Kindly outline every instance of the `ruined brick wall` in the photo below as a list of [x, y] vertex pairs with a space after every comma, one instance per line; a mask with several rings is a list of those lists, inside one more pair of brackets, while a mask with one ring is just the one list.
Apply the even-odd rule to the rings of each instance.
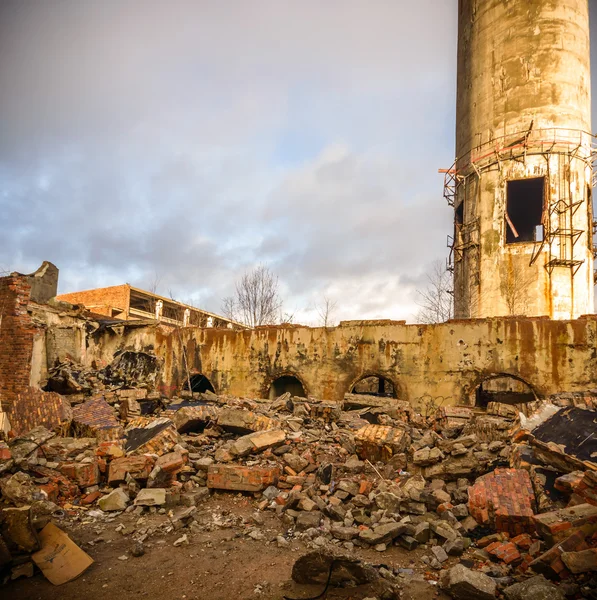
[[116, 308], [128, 312], [130, 296], [130, 286], [127, 284], [122, 285], [64, 294], [57, 296], [57, 300], [67, 302], [75, 305], [79, 304], [83, 305], [94, 312], [111, 316], [111, 312], [108, 308]]
[[17, 275], [0, 278], [0, 401], [6, 410], [16, 399], [18, 394], [24, 392], [29, 388], [34, 338], [39, 329], [33, 323], [27, 310], [31, 289], [26, 276]]

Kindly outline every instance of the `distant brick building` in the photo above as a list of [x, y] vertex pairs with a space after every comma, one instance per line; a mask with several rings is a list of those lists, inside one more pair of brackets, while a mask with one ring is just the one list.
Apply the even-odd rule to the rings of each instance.
[[239, 329], [245, 329], [245, 325], [229, 319], [147, 291], [136, 288], [128, 284], [114, 286], [64, 294], [57, 296], [57, 300], [67, 302], [74, 305], [82, 305], [91, 312], [100, 315], [124, 320], [147, 319], [156, 319], [170, 324], [190, 326]]

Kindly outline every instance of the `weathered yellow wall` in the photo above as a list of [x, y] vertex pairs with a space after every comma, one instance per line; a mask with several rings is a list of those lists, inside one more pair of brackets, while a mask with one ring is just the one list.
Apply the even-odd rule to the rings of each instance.
[[172, 392], [181, 385], [185, 371], [182, 347], [186, 348], [190, 371], [208, 376], [217, 393], [251, 397], [266, 397], [272, 380], [283, 375], [293, 375], [300, 379], [308, 393], [318, 398], [340, 400], [357, 380], [369, 374], [381, 375], [391, 380], [399, 391], [398, 395], [418, 408], [431, 399], [444, 404], [474, 403], [474, 393], [480, 382], [491, 375], [505, 373], [525, 379], [540, 397], [562, 392], [585, 391], [597, 387], [597, 316], [570, 321], [558, 321], [538, 318], [532, 319], [498, 318], [451, 322], [434, 325], [406, 325], [402, 322], [382, 321], [354, 321], [342, 323], [338, 328], [275, 327], [235, 332], [224, 330], [190, 328], [170, 331], [156, 327], [122, 330], [122, 335], [108, 332], [90, 337], [86, 354], [87, 360], [95, 360], [97, 365], [108, 363], [116, 349], [153, 350], [164, 359], [163, 387]]

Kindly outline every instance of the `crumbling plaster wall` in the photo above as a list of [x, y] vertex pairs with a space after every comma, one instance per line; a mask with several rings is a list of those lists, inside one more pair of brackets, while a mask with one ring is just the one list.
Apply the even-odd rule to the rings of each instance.
[[116, 355], [125, 350], [154, 354], [162, 360], [160, 387], [170, 395], [184, 386], [187, 373], [205, 375], [218, 393], [252, 397], [267, 397], [270, 385], [278, 376], [293, 375], [301, 381], [307, 393], [322, 399], [339, 400], [363, 377], [376, 374], [392, 381], [400, 398], [410, 401], [418, 410], [429, 404], [473, 404], [477, 386], [485, 379], [500, 374], [507, 374], [526, 381], [540, 398], [563, 392], [581, 392], [597, 388], [597, 315], [570, 321], [517, 317], [454, 321], [433, 325], [410, 325], [394, 321], [348, 321], [335, 328], [314, 328], [298, 326], [279, 326], [237, 331], [220, 329], [178, 328], [162, 324], [144, 325], [125, 323], [104, 326], [58, 304], [40, 305], [30, 301], [30, 286], [25, 275], [0, 278], [0, 304], [2, 311], [0, 330], [0, 398], [5, 405], [17, 401], [19, 395], [39, 386], [45, 378], [48, 367], [67, 359], [91, 368], [100, 369], [111, 363]]
[[324, 399], [339, 400], [361, 378], [368, 375], [381, 375], [394, 382], [399, 396], [420, 409], [432, 400], [437, 404], [472, 404], [478, 384], [489, 376], [505, 373], [525, 380], [541, 398], [563, 392], [584, 391], [597, 387], [597, 318], [589, 317], [571, 321], [556, 321], [539, 318], [498, 318], [451, 322], [434, 325], [407, 325], [402, 322], [384, 321], [346, 321], [336, 328], [314, 328], [294, 326], [281, 326], [242, 331], [187, 328], [169, 330], [163, 327], [124, 329], [118, 334], [106, 332], [92, 335], [87, 352], [88, 358], [103, 364], [109, 362], [114, 351], [123, 348], [139, 351], [153, 351], [164, 360], [162, 389], [171, 393], [183, 386], [187, 364], [191, 373], [201, 373], [207, 376], [218, 393], [252, 397], [266, 397], [272, 380], [290, 374], [302, 382], [308, 394]]

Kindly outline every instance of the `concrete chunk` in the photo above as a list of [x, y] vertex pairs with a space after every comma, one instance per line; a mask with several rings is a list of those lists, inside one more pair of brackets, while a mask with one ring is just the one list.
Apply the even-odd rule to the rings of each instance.
[[106, 512], [115, 511], [123, 511], [128, 505], [129, 501], [129, 497], [123, 489], [118, 488], [113, 491], [99, 500], [98, 505], [100, 509]]
[[503, 592], [507, 600], [564, 600], [565, 596], [560, 590], [541, 575], [538, 575], [527, 580], [510, 586], [505, 588]]
[[482, 573], [469, 569], [459, 564], [441, 573], [440, 580], [440, 587], [457, 600], [494, 600], [496, 595], [496, 583], [488, 576]]
[[166, 504], [166, 488], [152, 488], [150, 489], [141, 489], [134, 501], [135, 506], [160, 506]]
[[402, 523], [389, 523], [377, 526], [373, 530], [369, 529], [362, 530], [359, 534], [359, 539], [371, 545], [375, 545], [383, 543], [388, 543], [405, 532], [407, 527]]
[[36, 551], [40, 548], [40, 541], [31, 521], [31, 508], [27, 506], [16, 508], [6, 508], [2, 510], [1, 516], [1, 530], [4, 537], [14, 543], [22, 550], [29, 553]]
[[238, 438], [229, 449], [232, 455], [243, 457], [253, 453], [263, 451], [269, 448], [275, 447], [284, 443], [286, 436], [285, 432], [279, 429], [256, 432]]
[[239, 408], [225, 408], [220, 411], [217, 422], [219, 426], [228, 431], [236, 433], [247, 434], [253, 432], [279, 428], [279, 423], [275, 420], [263, 415], [250, 411]]

